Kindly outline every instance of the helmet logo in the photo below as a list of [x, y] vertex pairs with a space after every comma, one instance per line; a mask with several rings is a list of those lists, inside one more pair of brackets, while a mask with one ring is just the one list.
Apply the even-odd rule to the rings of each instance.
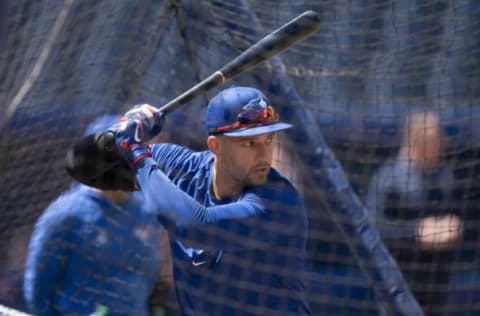
[[246, 105], [244, 105], [242, 109], [245, 110], [259, 110], [261, 111], [265, 109], [268, 105], [267, 101], [263, 98], [261, 97], [250, 100]]

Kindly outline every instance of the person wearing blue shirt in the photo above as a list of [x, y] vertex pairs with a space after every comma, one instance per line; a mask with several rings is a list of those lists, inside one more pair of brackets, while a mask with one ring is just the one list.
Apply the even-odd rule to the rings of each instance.
[[267, 97], [259, 90], [249, 87], [233, 87], [221, 91], [209, 102], [206, 115], [207, 143], [209, 150], [197, 152], [175, 144], [153, 144], [150, 149], [143, 141], [157, 132], [161, 123], [156, 108], [149, 105], [139, 105], [125, 114], [120, 124], [111, 127], [110, 131], [114, 133], [118, 151], [134, 171], [139, 185], [145, 196], [147, 210], [157, 215], [169, 231], [172, 242], [176, 294], [182, 315], [312, 315], [305, 297], [303, 277], [308, 224], [303, 199], [291, 183], [282, 175], [271, 167], [276, 133], [293, 126], [278, 120], [278, 116]]
[[[168, 258], [170, 249], [160, 249], [161, 239], [167, 237], [166, 232], [154, 216], [143, 209], [144, 199], [141, 192], [106, 191], [96, 189], [76, 183], [48, 206], [36, 223], [30, 242], [24, 280], [24, 296], [31, 311], [36, 315], [90, 315], [94, 313], [109, 315], [149, 315], [148, 300], [160, 274], [162, 262]], [[120, 118], [107, 116], [97, 120], [87, 128], [87, 134], [101, 126], [104, 130]]]

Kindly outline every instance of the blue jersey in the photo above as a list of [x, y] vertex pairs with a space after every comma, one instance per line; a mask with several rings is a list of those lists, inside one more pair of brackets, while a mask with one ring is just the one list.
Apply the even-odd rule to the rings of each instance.
[[196, 152], [180, 146], [169, 144], [152, 145], [153, 158], [146, 159], [144, 163], [136, 168], [136, 175], [146, 199], [148, 209], [159, 215], [161, 222], [169, 229], [174, 259], [174, 273], [176, 292], [182, 315], [311, 315], [304, 293], [303, 275], [308, 222], [302, 198], [288, 181], [272, 168], [265, 185], [246, 189], [238, 198], [217, 200], [210, 192], [213, 166], [213, 155], [210, 151]]
[[91, 189], [84, 186], [79, 185], [63, 194], [48, 207], [37, 222], [30, 243], [25, 275], [24, 290], [26, 300], [35, 315], [90, 315], [100, 306], [108, 307], [108, 315], [147, 315], [147, 299], [159, 274], [161, 254], [158, 248], [161, 230], [158, 220], [150, 214], [142, 211], [143, 198], [138, 194], [133, 195], [127, 202], [114, 204]]

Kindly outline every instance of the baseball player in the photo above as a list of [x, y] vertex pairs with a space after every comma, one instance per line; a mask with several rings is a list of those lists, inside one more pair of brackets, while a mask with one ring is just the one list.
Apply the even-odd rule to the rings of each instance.
[[159, 132], [161, 123], [155, 114], [157, 109], [148, 105], [137, 106], [125, 114], [120, 124], [112, 126], [110, 130], [115, 136], [118, 151], [135, 173], [139, 185], [145, 196], [147, 209], [158, 216], [171, 235], [176, 293], [182, 315], [311, 315], [310, 309], [305, 298], [303, 276], [308, 222], [302, 198], [290, 182], [271, 166], [276, 133], [293, 126], [279, 121], [277, 113], [266, 96], [259, 90], [249, 87], [232, 87], [222, 91], [209, 102], [206, 115], [207, 143], [209, 151], [196, 152], [175, 144], [156, 144], [149, 147], [143, 141]]
[[[49, 205], [37, 222], [30, 243], [24, 281], [24, 297], [34, 315], [124, 315], [148, 315], [147, 301], [159, 275], [161, 263], [169, 256], [168, 249], [159, 250], [160, 239], [168, 237], [154, 216], [142, 210], [143, 198], [140, 192], [130, 193], [119, 191], [106, 191], [94, 189], [80, 184], [75, 184]], [[86, 130], [88, 134], [99, 128], [105, 129], [120, 118], [107, 115], [96, 121]]]

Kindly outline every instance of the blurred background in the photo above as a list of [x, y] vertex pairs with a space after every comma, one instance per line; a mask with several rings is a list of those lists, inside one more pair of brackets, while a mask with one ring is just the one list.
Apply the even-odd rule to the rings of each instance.
[[[352, 253], [352, 237], [339, 229], [340, 215], [332, 219], [336, 204], [330, 199], [342, 186], [350, 189], [340, 198], [365, 214], [373, 214], [365, 205], [373, 179], [384, 163], [396, 157], [403, 146], [405, 119], [411, 112], [430, 111], [438, 116], [442, 136], [440, 157], [453, 173], [449, 198], [432, 198], [426, 215], [448, 208], [462, 223], [462, 234], [449, 248], [445, 268], [449, 278], [442, 288], [442, 311], [449, 315], [478, 315], [480, 311], [480, 265], [478, 232], [480, 225], [480, 2], [475, 0], [164, 0], [139, 1], [4, 0], [0, 2], [0, 284], [0, 304], [26, 311], [22, 290], [23, 271], [28, 243], [35, 222], [46, 206], [72, 183], [63, 166], [66, 149], [81, 136], [87, 124], [100, 115], [122, 113], [138, 102], [149, 103], [159, 107], [224, 65], [247, 47], [305, 10], [315, 10], [320, 16], [322, 25], [319, 31], [271, 60], [198, 98], [168, 116], [164, 131], [169, 140], [198, 149], [205, 148], [204, 110], [208, 99], [221, 89], [231, 85], [253, 85], [264, 91], [278, 108], [283, 119], [294, 123], [297, 128], [285, 136], [289, 144], [285, 154], [277, 157], [278, 168], [294, 181], [305, 196], [310, 222], [306, 284], [314, 315], [381, 315], [385, 310], [376, 298], [374, 283], [362, 267], [368, 260]], [[423, 252], [419, 244], [412, 240], [406, 247]], [[400, 202], [394, 205], [396, 213], [405, 211]], [[435, 276], [421, 280], [427, 288]], [[386, 242], [390, 250], [399, 245]]]

